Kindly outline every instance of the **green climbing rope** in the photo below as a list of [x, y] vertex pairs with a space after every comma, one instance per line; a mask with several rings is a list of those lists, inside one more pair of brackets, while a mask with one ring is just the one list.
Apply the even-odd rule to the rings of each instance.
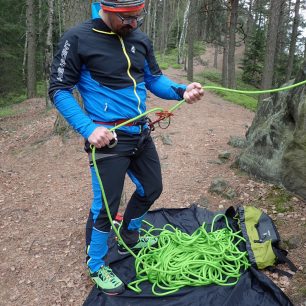
[[[160, 229], [154, 228], [152, 224], [148, 231], [144, 231], [146, 236], [154, 235], [158, 235], [158, 241], [157, 245], [144, 248], [139, 252], [135, 262], [136, 276], [136, 280], [127, 285], [132, 290], [139, 293], [141, 292], [139, 285], [146, 280], [152, 283], [152, 293], [157, 296], [163, 296], [171, 294], [186, 286], [200, 286], [214, 284], [225, 286], [235, 285], [238, 281], [242, 272], [250, 266], [246, 252], [239, 251], [238, 245], [245, 240], [240, 234], [240, 232], [234, 232], [229, 226], [226, 216], [222, 214], [218, 214], [214, 218], [209, 232], [207, 233], [204, 222], [191, 236], [168, 224]], [[225, 218], [227, 227], [214, 231], [214, 222], [220, 217]]]
[[251, 90], [240, 90], [227, 88], [214, 86], [204, 86], [203, 89], [209, 90], [211, 89], [221, 91], [225, 91], [238, 93], [243, 94], [257, 94], [274, 93], [289, 90], [303, 85], [306, 84], [306, 80], [299, 82], [294, 84], [278, 88], [273, 89], [261, 90], [249, 91]]

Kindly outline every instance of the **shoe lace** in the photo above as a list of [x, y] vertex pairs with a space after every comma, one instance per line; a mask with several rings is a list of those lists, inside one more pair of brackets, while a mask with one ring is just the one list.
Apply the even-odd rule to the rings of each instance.
[[104, 266], [98, 272], [99, 277], [103, 280], [101, 281], [105, 281], [107, 280], [114, 284], [118, 283], [117, 282], [117, 278], [115, 274], [113, 273], [111, 268]]
[[142, 236], [144, 237], [140, 237], [139, 240], [141, 242], [142, 242], [146, 243], [150, 241], [150, 238], [146, 236]]

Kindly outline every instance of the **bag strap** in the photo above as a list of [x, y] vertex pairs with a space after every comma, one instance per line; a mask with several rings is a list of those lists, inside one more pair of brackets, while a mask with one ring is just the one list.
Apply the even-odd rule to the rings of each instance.
[[291, 278], [295, 275], [293, 274], [288, 272], [280, 269], [278, 268], [273, 267], [269, 266], [270, 267], [265, 268], [269, 271], [273, 273], [277, 273], [281, 275], [286, 276], [290, 278]]
[[282, 249], [278, 248], [277, 248], [274, 246], [272, 246], [274, 252], [278, 259], [281, 263], [287, 263], [291, 271], [295, 273], [298, 269], [297, 268], [293, 263], [287, 256], [288, 252]]

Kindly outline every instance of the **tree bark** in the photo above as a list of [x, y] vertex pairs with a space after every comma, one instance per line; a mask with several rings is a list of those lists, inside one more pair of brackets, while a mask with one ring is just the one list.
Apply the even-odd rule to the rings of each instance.
[[156, 27], [157, 11], [157, 1], [154, 1], [153, 17], [152, 30], [152, 42], [154, 48], [156, 45]]
[[219, 46], [216, 42], [214, 45], [214, 59], [213, 68], [217, 69], [218, 67], [218, 60]]
[[228, 84], [229, 88], [236, 88], [236, 77], [235, 70], [236, 72], [235, 64], [235, 60], [236, 38], [236, 31], [238, 15], [238, 6], [239, 0], [231, 0], [230, 24], [229, 33], [229, 40], [228, 61]]
[[35, 11], [34, 0], [27, 0], [26, 5], [26, 13], [27, 35], [27, 98], [32, 98], [36, 96], [36, 40], [35, 21], [34, 16], [35, 18]]
[[[278, 70], [279, 65], [281, 62], [282, 55], [283, 55], [285, 51], [287, 32], [287, 28], [285, 24], [286, 22], [286, 0], [279, 0], [282, 2], [281, 5], [281, 10], [279, 18], [278, 34], [277, 37], [275, 54], [274, 71], [277, 72]], [[273, 80], [273, 84], [278, 84], [279, 80], [282, 84], [284, 80], [283, 76], [280, 78], [277, 73], [274, 73]]]
[[152, 0], [148, 0], [147, 11], [147, 13], [148, 11], [147, 16], [145, 20], [145, 24], [144, 27], [146, 33], [150, 38], [151, 36], [151, 23], [152, 7]]
[[246, 31], [246, 43], [245, 41], [246, 49], [248, 44], [248, 43], [253, 31], [253, 17], [252, 13], [253, 7], [253, 0], [249, 0], [248, 16], [247, 20]]
[[229, 7], [230, 9], [230, 1], [232, 0], [228, 0], [227, 20], [224, 36], [223, 43], [223, 57], [222, 76], [222, 86], [224, 87], [228, 87], [228, 76], [229, 78], [228, 71], [228, 62], [229, 42], [229, 35], [230, 21], [231, 13]]
[[[277, 0], [271, 0], [270, 11], [269, 15], [268, 30], [266, 41], [266, 48], [265, 55], [263, 72], [262, 81], [261, 85], [262, 89], [270, 89], [272, 86], [274, 70], [275, 54], [277, 37], [279, 21], [279, 17], [281, 10], [281, 1]], [[259, 98], [262, 99], [270, 95], [263, 95]]]
[[295, 7], [295, 14], [293, 23], [291, 39], [290, 44], [289, 52], [288, 65], [286, 77], [286, 81], [287, 83], [290, 79], [292, 74], [293, 68], [294, 58], [296, 49], [296, 45], [298, 34], [298, 29], [300, 21], [300, 13], [299, 15], [300, 7], [300, 0], [296, 0]]
[[[47, 23], [48, 25], [46, 38], [45, 55], [45, 67], [44, 72], [45, 70], [45, 76], [46, 88], [47, 90], [48, 88], [49, 81], [50, 77], [50, 69], [53, 56], [53, 47], [52, 49], [53, 43], [53, 26], [54, 6], [54, 0], [48, 0], [48, 19]], [[46, 90], [46, 103], [46, 107], [51, 107], [51, 102]]]
[[188, 0], [184, 14], [183, 25], [183, 26], [180, 38], [178, 52], [179, 63], [183, 63], [184, 53], [186, 37], [187, 34], [188, 24], [189, 15], [190, 5], [191, 0]]
[[193, 82], [193, 68], [194, 48], [194, 43], [196, 28], [196, 24], [195, 20], [196, 16], [197, 6], [196, 0], [192, 0], [190, 4], [189, 14], [188, 19], [188, 32], [187, 36], [188, 40], [188, 50], [187, 57], [188, 61], [187, 70], [187, 77], [188, 81]]

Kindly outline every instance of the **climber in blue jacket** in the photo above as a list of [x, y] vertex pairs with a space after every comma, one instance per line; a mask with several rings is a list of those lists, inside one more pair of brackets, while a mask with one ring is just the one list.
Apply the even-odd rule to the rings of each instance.
[[[146, 111], [147, 89], [160, 98], [171, 100], [185, 99], [188, 104], [200, 100], [204, 93], [201, 84], [195, 82], [188, 85], [177, 84], [163, 75], [156, 61], [150, 39], [139, 28], [145, 18], [144, 0], [109, 0], [100, 2], [101, 8], [97, 16], [67, 31], [61, 39], [58, 50], [54, 58], [51, 71], [49, 94], [55, 106], [72, 127], [85, 138], [85, 148], [91, 161], [91, 144], [97, 148], [97, 162], [100, 176], [103, 182], [112, 217], [117, 214], [126, 173], [136, 185], [136, 189], [127, 205], [120, 230], [121, 237], [128, 246], [136, 251], [146, 246], [155, 244], [158, 239], [140, 236], [139, 231], [143, 218], [150, 207], [162, 192], [162, 182], [159, 158], [146, 121], [140, 120], [126, 125], [116, 130], [118, 142], [114, 147], [109, 146], [115, 136], [109, 129]], [[122, 293], [125, 288], [123, 283], [105, 263], [104, 259], [108, 251], [107, 242], [110, 230], [110, 225], [103, 202], [99, 183], [92, 163], [90, 163], [92, 182], [93, 199], [86, 227], [86, 253], [90, 277], [103, 292], [113, 295]], [[74, 87], [80, 92], [84, 105], [83, 110], [72, 95]], [[125, 248], [119, 244], [117, 249], [120, 254], [126, 253]]]

